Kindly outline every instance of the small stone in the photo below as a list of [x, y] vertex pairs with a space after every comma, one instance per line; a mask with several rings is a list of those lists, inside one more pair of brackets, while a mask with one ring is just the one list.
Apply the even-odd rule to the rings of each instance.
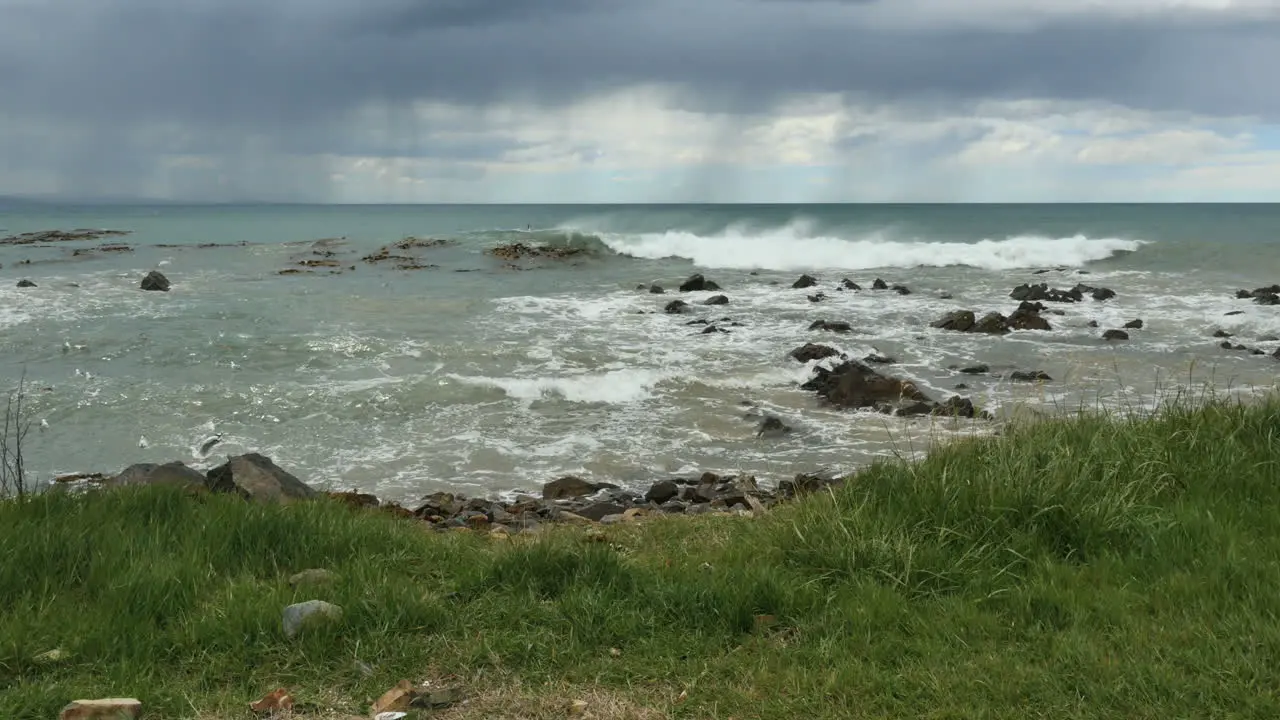
[[336, 622], [341, 619], [343, 612], [342, 607], [318, 600], [311, 600], [301, 603], [294, 604], [285, 608], [283, 612], [282, 625], [286, 637], [294, 639], [305, 626], [324, 621]]
[[329, 584], [337, 580], [337, 575], [329, 570], [316, 568], [302, 571], [291, 576], [288, 581], [291, 586], [296, 588], [302, 586]]
[[70, 703], [61, 710], [58, 720], [134, 720], [141, 716], [142, 705], [139, 700], [131, 698], [108, 698], [92, 700], [77, 700]]
[[1139, 319], [1135, 319], [1124, 324], [1124, 329], [1141, 329], [1145, 326], [1143, 320]]

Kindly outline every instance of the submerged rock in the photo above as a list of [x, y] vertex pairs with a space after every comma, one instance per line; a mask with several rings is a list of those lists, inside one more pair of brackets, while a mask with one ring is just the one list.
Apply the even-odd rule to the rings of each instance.
[[671, 300], [664, 308], [664, 312], [667, 314], [682, 314], [687, 312], [689, 306], [685, 301], [679, 300]]
[[171, 284], [167, 277], [158, 271], [149, 271], [141, 282], [140, 288], [145, 291], [159, 291], [166, 292], [170, 290]]
[[1106, 341], [1122, 341], [1129, 340], [1129, 334], [1123, 330], [1109, 329], [1102, 334], [1102, 339]]
[[722, 289], [719, 285], [712, 281], [708, 280], [701, 274], [694, 274], [678, 287], [681, 292], [710, 291], [714, 291]]
[[793, 350], [789, 354], [790, 357], [802, 363], [806, 363], [815, 360], [819, 360], [840, 355], [839, 351], [829, 346], [812, 343], [806, 343], [806, 344]]
[[37, 284], [32, 281], [28, 279], [22, 279], [18, 281], [16, 286], [19, 288], [32, 288], [37, 287]]
[[852, 332], [852, 327], [849, 323], [840, 321], [835, 321], [817, 320], [809, 326], [808, 330], [819, 330], [831, 332], [844, 333]]
[[1135, 319], [1124, 324], [1122, 328], [1129, 329], [1142, 329], [1144, 326], [1144, 322], [1140, 319]]
[[792, 432], [792, 428], [784, 423], [780, 418], [772, 415], [766, 415], [757, 428], [756, 438], [761, 438], [765, 437], [774, 438], [783, 436]]

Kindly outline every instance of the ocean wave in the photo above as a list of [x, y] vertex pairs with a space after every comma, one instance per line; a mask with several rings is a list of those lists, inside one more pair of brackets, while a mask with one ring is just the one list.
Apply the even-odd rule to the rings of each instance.
[[619, 255], [647, 259], [685, 258], [702, 267], [717, 268], [775, 270], [840, 269], [845, 270], [930, 266], [937, 267], [966, 266], [990, 270], [1007, 270], [1053, 266], [1079, 266], [1137, 251], [1146, 241], [1113, 237], [1093, 238], [1082, 235], [1058, 238], [1020, 234], [1000, 240], [985, 239], [975, 242], [903, 241], [873, 234], [856, 238], [810, 234], [804, 224], [796, 223], [763, 231], [733, 228], [711, 236], [676, 230], [659, 233], [623, 234], [603, 233], [598, 236], [606, 247]]
[[505, 377], [473, 377], [451, 374], [449, 378], [469, 385], [499, 389], [513, 399], [529, 401], [557, 398], [568, 402], [585, 403], [625, 404], [647, 400], [653, 397], [653, 386], [670, 376], [665, 373], [639, 369], [631, 369], [564, 377], [541, 377], [527, 378]]

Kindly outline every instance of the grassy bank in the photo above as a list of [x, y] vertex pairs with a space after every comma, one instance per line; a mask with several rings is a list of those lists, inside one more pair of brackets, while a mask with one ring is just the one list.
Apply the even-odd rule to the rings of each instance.
[[[1280, 404], [1173, 411], [1148, 422], [1093, 418], [1038, 423], [999, 437], [958, 443], [917, 464], [885, 463], [862, 472], [842, 490], [777, 509], [764, 518], [678, 518], [604, 528], [563, 527], [530, 538], [427, 533], [416, 522], [347, 509], [327, 501], [286, 508], [251, 506], [227, 497], [191, 497], [155, 489], [78, 498], [50, 495], [0, 507], [0, 718], [49, 718], [71, 697], [138, 696], [154, 718], [250, 718], [246, 704], [278, 686], [291, 688], [299, 702], [366, 716], [370, 700], [400, 680], [455, 677], [472, 695], [471, 703], [435, 714], [440, 717], [564, 717], [569, 700], [585, 699], [589, 717], [766, 718], [1277, 717], [1280, 702]], [[279, 626], [282, 606], [315, 597], [344, 606], [344, 622], [286, 641]], [[314, 567], [331, 568], [341, 579], [328, 588], [295, 592], [285, 580], [291, 573]], [[59, 662], [37, 662], [33, 657], [57, 647], [69, 655]]]

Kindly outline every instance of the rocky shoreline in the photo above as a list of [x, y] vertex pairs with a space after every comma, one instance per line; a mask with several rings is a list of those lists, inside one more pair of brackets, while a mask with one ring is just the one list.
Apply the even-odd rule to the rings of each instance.
[[400, 517], [416, 519], [439, 531], [463, 530], [505, 533], [533, 532], [543, 525], [556, 523], [613, 524], [638, 521], [651, 516], [709, 514], [751, 516], [765, 512], [776, 505], [807, 494], [841, 486], [845, 479], [824, 473], [802, 474], [778, 484], [776, 490], [762, 488], [751, 475], [723, 476], [708, 472], [696, 477], [675, 477], [656, 481], [642, 494], [608, 483], [593, 482], [574, 476], [562, 476], [543, 485], [538, 495], [518, 495], [510, 500], [492, 500], [442, 492], [430, 494], [411, 506], [381, 500], [375, 495], [352, 491], [320, 492], [260, 454], [252, 453], [232, 457], [203, 473], [179, 461], [161, 464], [143, 463], [129, 466], [116, 475], [78, 474], [56, 477], [53, 482], [54, 491], [85, 491], [154, 485], [180, 487], [193, 492], [237, 495], [250, 502], [293, 503], [328, 497], [358, 509], [384, 512]]

